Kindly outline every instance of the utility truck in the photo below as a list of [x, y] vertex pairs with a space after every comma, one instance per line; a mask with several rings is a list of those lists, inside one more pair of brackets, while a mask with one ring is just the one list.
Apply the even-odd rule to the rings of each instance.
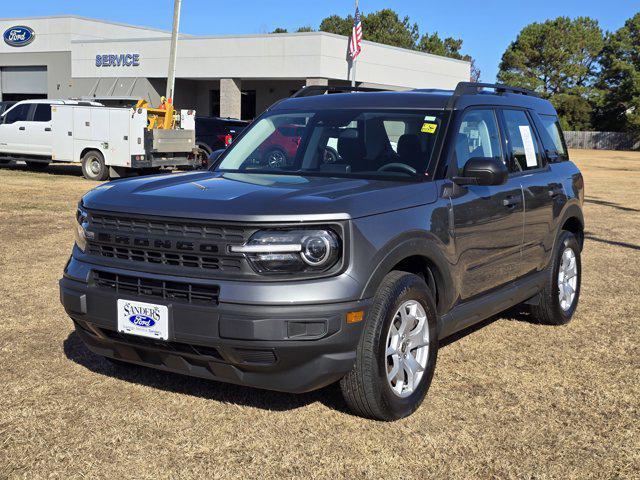
[[[174, 111], [172, 104], [163, 104], [162, 108], [151, 108], [145, 101], [139, 101], [134, 108], [108, 107], [94, 102], [58, 101], [31, 101], [18, 103], [0, 117], [0, 154], [4, 159], [25, 160], [30, 168], [43, 168], [51, 162], [81, 163], [84, 177], [91, 180], [102, 181], [135, 173], [149, 173], [157, 171], [161, 167], [195, 166], [195, 110]], [[14, 109], [20, 109], [20, 120], [16, 121]], [[20, 139], [16, 138], [20, 133], [24, 134]]]

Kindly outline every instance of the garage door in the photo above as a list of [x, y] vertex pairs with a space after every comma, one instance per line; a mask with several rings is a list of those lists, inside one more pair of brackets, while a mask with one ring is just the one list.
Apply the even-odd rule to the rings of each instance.
[[0, 89], [3, 94], [47, 94], [47, 66], [25, 66], [23, 67], [4, 67], [0, 68]]

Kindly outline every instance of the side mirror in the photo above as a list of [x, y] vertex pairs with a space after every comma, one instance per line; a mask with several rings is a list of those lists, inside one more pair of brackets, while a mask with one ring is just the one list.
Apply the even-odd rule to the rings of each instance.
[[207, 162], [207, 168], [210, 168], [219, 158], [225, 151], [227, 149], [220, 149], [213, 151], [209, 156]]
[[464, 167], [463, 173], [463, 177], [454, 177], [453, 180], [456, 184], [461, 185], [496, 186], [506, 183], [508, 176], [508, 169], [501, 159], [493, 157], [475, 157], [468, 160]]

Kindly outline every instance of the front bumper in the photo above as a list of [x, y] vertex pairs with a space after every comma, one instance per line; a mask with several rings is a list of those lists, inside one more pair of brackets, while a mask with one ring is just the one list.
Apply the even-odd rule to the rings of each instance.
[[[364, 322], [346, 324], [347, 312], [369, 309], [370, 300], [310, 305], [291, 304], [285, 305], [247, 305], [221, 302], [216, 305], [204, 305], [158, 299], [104, 289], [91, 281], [91, 277], [84, 281], [66, 275], [60, 282], [60, 295], [63, 306], [74, 322], [77, 333], [91, 351], [100, 355], [177, 373], [266, 389], [298, 393], [314, 390], [337, 381], [353, 368], [356, 348]], [[117, 299], [135, 300], [169, 306], [169, 341], [153, 340], [117, 332]], [[252, 284], [251, 288], [261, 288]]]

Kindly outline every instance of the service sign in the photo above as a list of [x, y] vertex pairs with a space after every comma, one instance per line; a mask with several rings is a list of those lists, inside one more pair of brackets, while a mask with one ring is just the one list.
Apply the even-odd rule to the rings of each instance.
[[16, 26], [8, 28], [4, 33], [3, 37], [6, 44], [15, 47], [22, 47], [30, 44], [35, 39], [35, 35], [34, 31], [30, 28], [25, 26]]
[[138, 67], [140, 64], [140, 54], [134, 53], [121, 53], [119, 54], [108, 54], [96, 55], [95, 60], [96, 67]]

